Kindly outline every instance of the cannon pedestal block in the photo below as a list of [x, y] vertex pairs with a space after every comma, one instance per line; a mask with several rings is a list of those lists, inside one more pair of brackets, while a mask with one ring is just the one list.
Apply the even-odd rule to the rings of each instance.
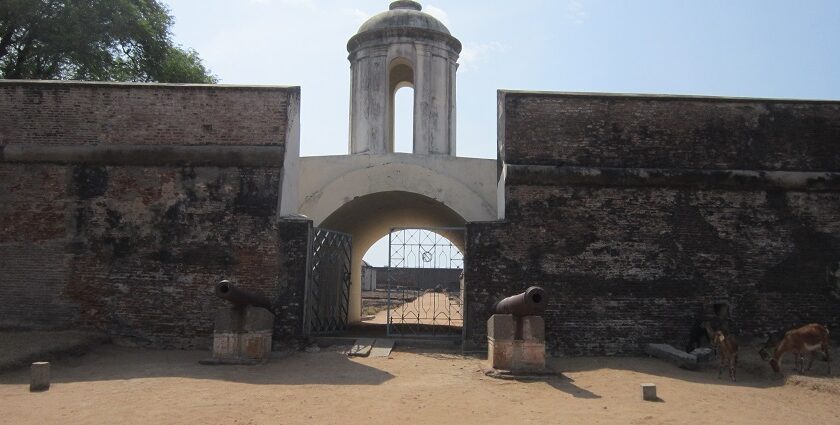
[[488, 321], [488, 360], [493, 369], [509, 371], [513, 373], [540, 373], [545, 371], [545, 327], [543, 318], [539, 316], [516, 316], [509, 314], [494, 314]]
[[267, 362], [270, 358], [274, 320], [274, 315], [268, 310], [260, 307], [248, 306], [238, 306], [218, 310], [216, 314], [212, 354], [212, 358], [201, 362], [205, 364], [255, 364]]

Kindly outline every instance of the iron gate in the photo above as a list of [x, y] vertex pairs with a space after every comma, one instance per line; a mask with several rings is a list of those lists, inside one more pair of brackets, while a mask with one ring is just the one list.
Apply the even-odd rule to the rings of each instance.
[[306, 293], [306, 305], [304, 321], [305, 334], [320, 334], [336, 332], [344, 329], [347, 325], [351, 279], [351, 236], [340, 232], [318, 228], [313, 229], [308, 262], [308, 271]]
[[463, 327], [463, 255], [457, 245], [464, 246], [465, 228], [392, 228], [389, 238], [388, 295], [387, 335], [414, 336], [461, 336]]

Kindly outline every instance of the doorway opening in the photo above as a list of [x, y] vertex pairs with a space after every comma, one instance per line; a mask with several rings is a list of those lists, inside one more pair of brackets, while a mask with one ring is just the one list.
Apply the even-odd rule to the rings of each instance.
[[395, 227], [372, 247], [365, 256], [362, 273], [363, 325], [385, 325], [386, 336], [407, 337], [459, 338], [462, 334], [464, 321], [463, 306], [463, 266], [464, 258], [462, 249], [465, 231], [463, 227], [420, 228]]

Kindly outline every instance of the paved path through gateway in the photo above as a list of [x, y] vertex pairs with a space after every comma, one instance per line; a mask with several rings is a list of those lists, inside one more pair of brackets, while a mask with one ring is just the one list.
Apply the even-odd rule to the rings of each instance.
[[[462, 310], [460, 300], [450, 300], [447, 293], [427, 292], [416, 299], [395, 307], [391, 309], [392, 320], [399, 322], [428, 325], [437, 325], [460, 326], [463, 322]], [[366, 321], [368, 323], [387, 324], [388, 310], [377, 312], [373, 319]]]

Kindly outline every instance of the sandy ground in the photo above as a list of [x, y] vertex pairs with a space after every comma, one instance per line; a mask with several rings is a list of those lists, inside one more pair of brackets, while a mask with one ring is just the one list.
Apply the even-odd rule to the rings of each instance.
[[[426, 292], [415, 300], [402, 304], [390, 311], [391, 315], [394, 320], [401, 323], [407, 323], [429, 325], [450, 325], [459, 326], [463, 323], [462, 316], [461, 307], [459, 303], [450, 302], [448, 295], [444, 293]], [[387, 324], [388, 310], [387, 309], [377, 313], [372, 319], [365, 321], [369, 323]]]
[[[775, 424], [840, 424], [840, 377], [825, 378], [825, 362], [816, 363], [810, 376], [786, 380], [765, 372], [766, 365], [745, 366], [737, 383], [717, 379], [715, 370], [688, 372], [650, 358], [588, 358], [552, 359], [552, 366], [564, 374], [535, 382], [497, 380], [484, 375], [481, 370], [482, 359], [451, 353], [426, 353], [410, 349], [396, 350], [390, 358], [349, 358], [336, 348], [314, 353], [292, 353], [261, 366], [201, 366], [196, 361], [207, 356], [206, 352], [152, 351], [104, 345], [84, 357], [65, 359], [53, 365], [53, 387], [45, 393], [29, 393], [26, 369], [0, 375], [0, 423], [17, 424], [145, 424], [190, 423], [215, 424], [459, 424], [463, 423], [500, 424]], [[661, 402], [641, 402], [639, 384], [647, 382], [656, 383]]]

